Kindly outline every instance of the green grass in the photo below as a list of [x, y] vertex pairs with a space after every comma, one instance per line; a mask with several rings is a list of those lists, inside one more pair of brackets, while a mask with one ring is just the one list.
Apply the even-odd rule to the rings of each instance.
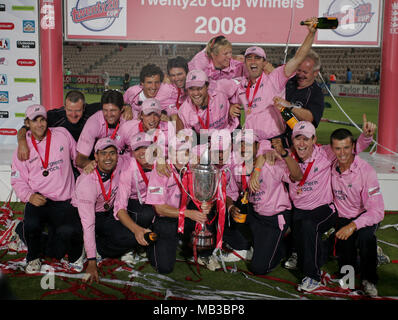
[[[294, 288], [302, 276], [298, 271], [289, 271], [280, 266], [264, 277], [249, 275], [247, 263], [241, 261], [236, 264], [236, 272], [230, 272], [234, 267], [234, 263], [227, 263], [228, 270], [227, 274], [221, 269], [213, 272], [200, 266], [200, 274], [198, 274], [195, 264], [187, 261], [179, 255], [173, 272], [165, 276], [158, 275], [152, 267], [146, 262], [137, 263], [130, 271], [114, 271], [118, 266], [127, 266], [117, 260], [105, 260], [105, 265], [101, 267], [100, 276], [104, 279], [99, 284], [85, 285], [78, 279], [55, 276], [55, 290], [41, 288], [42, 275], [25, 275], [23, 271], [17, 271], [6, 274], [12, 291], [19, 300], [76, 300], [99, 299], [111, 300], [116, 299], [163, 300], [169, 290], [169, 300], [185, 298], [198, 300], [203, 299], [265, 299], [267, 295], [280, 299], [296, 299], [301, 297], [313, 300], [319, 300], [330, 299], [330, 297], [323, 297], [311, 294], [301, 294]], [[379, 281], [378, 285], [379, 295], [385, 297], [398, 297], [398, 265], [391, 263], [378, 268]], [[397, 244], [397, 230], [390, 228], [383, 230], [378, 230], [376, 234], [379, 239]], [[379, 243], [385, 253], [390, 256], [391, 260], [398, 260], [398, 249], [385, 244]], [[12, 255], [6, 254], [5, 250], [0, 250], [0, 264], [5, 264], [9, 259], [24, 258], [24, 254]], [[330, 274], [337, 272], [337, 261], [331, 258], [322, 269]], [[398, 224], [398, 214], [390, 214], [386, 215], [381, 225]], [[122, 285], [106, 282], [105, 278], [109, 281], [116, 279], [130, 281], [130, 285]], [[22, 210], [23, 204], [15, 203], [11, 206], [16, 210]], [[260, 293], [261, 297], [253, 296]], [[355, 281], [357, 287], [360, 281]], [[235, 296], [236, 291], [240, 294]]]

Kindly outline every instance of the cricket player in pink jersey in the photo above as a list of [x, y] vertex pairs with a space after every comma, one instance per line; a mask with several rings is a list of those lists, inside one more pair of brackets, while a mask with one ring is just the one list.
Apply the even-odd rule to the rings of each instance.
[[156, 99], [151, 98], [144, 101], [142, 105], [142, 110], [139, 116], [140, 120], [131, 120], [123, 123], [117, 133], [115, 139], [116, 144], [119, 150], [123, 150], [128, 152], [132, 151], [130, 146], [131, 138], [138, 133], [147, 133], [146, 140], [150, 139], [158, 145], [162, 150], [163, 154], [167, 154], [167, 150], [168, 122], [166, 121], [161, 121], [161, 109], [160, 102]]
[[140, 132], [131, 138], [132, 157], [130, 158], [130, 162], [120, 179], [119, 186], [114, 206], [114, 213], [115, 219], [119, 220], [134, 233], [134, 229], [129, 227], [132, 225], [131, 216], [133, 218], [134, 223], [145, 228], [149, 228], [151, 225], [155, 216], [155, 212], [153, 206], [146, 204], [146, 199], [147, 191], [152, 165], [147, 160], [146, 153], [147, 149], [152, 143], [152, 141], [147, 139], [145, 132]]
[[[147, 192], [146, 203], [155, 206], [156, 215], [152, 229], [159, 237], [153, 246], [149, 247], [148, 253], [148, 257], [151, 264], [159, 273], [165, 274], [173, 272], [176, 257], [177, 247], [180, 234], [178, 233], [179, 223], [179, 214], [182, 207], [182, 199], [184, 191], [181, 179], [181, 169], [189, 162], [189, 149], [193, 144], [178, 139], [178, 140], [171, 143], [172, 150], [176, 151], [176, 161], [174, 164], [168, 159], [166, 164], [171, 167], [171, 174], [169, 177], [159, 175], [156, 170], [153, 170], [150, 176]], [[189, 241], [190, 236], [195, 227], [195, 222], [204, 223], [207, 221], [211, 206], [204, 203], [199, 211], [188, 198], [186, 205], [185, 214], [183, 222], [184, 226], [184, 234], [182, 239], [186, 246]]]
[[28, 247], [26, 273], [33, 273], [40, 272], [41, 264], [41, 237], [44, 227], [48, 226], [49, 234], [46, 255], [60, 260], [67, 253], [71, 263], [78, 260], [82, 252], [82, 235], [81, 226], [77, 212], [70, 203], [75, 187], [73, 172], [71, 162], [76, 156], [76, 142], [65, 128], [47, 128], [47, 111], [42, 105], [30, 105], [26, 111], [26, 122], [29, 130], [26, 134], [26, 139], [30, 150], [29, 159], [25, 161], [20, 161], [17, 156], [17, 149], [14, 153], [12, 163], [11, 184], [19, 199], [26, 204], [24, 211], [23, 232], [19, 235]]
[[[320, 269], [327, 259], [326, 241], [321, 241], [321, 235], [333, 227], [337, 217], [333, 203], [333, 195], [331, 187], [331, 164], [335, 160], [335, 156], [331, 149], [330, 145], [320, 146], [316, 144], [315, 128], [312, 123], [305, 121], [299, 121], [294, 128], [292, 134], [293, 145], [299, 165], [303, 173], [303, 178], [298, 182], [289, 182], [289, 194], [294, 206], [292, 229], [294, 244], [297, 248], [298, 266], [304, 274], [304, 278], [298, 287], [299, 291], [313, 291], [321, 285], [320, 280], [321, 273]], [[364, 117], [363, 132], [358, 139], [357, 152], [363, 151], [370, 143], [376, 126]]]
[[231, 79], [244, 76], [245, 71], [244, 64], [240, 61], [232, 59], [232, 45], [223, 35], [211, 38], [205, 49], [196, 54], [190, 62], [188, 63], [189, 71], [196, 70], [203, 70], [210, 80]]
[[[272, 72], [268, 73], [263, 71], [266, 64], [266, 55], [263, 49], [256, 46], [248, 48], [245, 53], [245, 65], [249, 75], [246, 79], [242, 80], [234, 98], [231, 102], [243, 105], [245, 113], [245, 127], [253, 129], [255, 134], [259, 136], [264, 135], [264, 133], [258, 133], [257, 130], [264, 131], [264, 128], [270, 128], [268, 138], [269, 139], [283, 135], [285, 128], [280, 113], [275, 112], [273, 97], [284, 95], [285, 87], [287, 82], [295, 73], [299, 66], [304, 60], [312, 45], [315, 35], [317, 29], [313, 26], [317, 22], [316, 18], [312, 18], [308, 20], [314, 23], [308, 26], [308, 33], [302, 44], [294, 56], [286, 64], [276, 68]], [[259, 117], [258, 115], [265, 112], [268, 116]], [[285, 146], [287, 146], [283, 140]]]
[[[108, 137], [99, 139], [95, 145], [95, 158], [97, 165], [94, 171], [89, 174], [83, 174], [78, 177], [76, 184], [76, 191], [73, 198], [72, 203], [78, 210], [83, 227], [84, 243], [88, 264], [86, 271], [90, 276], [89, 282], [95, 281], [99, 281], [97, 266], [97, 250], [101, 257], [109, 257], [113, 258], [122, 256], [137, 247], [139, 242], [135, 233], [131, 232], [122, 222], [115, 219], [113, 207], [121, 175], [125, 172], [130, 160], [130, 155], [125, 155], [119, 156], [116, 145], [114, 140]], [[142, 231], [146, 230], [133, 223], [138, 230]]]
[[193, 128], [197, 133], [201, 133], [201, 130], [222, 129], [227, 129], [231, 131], [238, 127], [239, 121], [237, 116], [230, 116], [230, 110], [231, 106], [229, 100], [234, 94], [239, 84], [234, 80], [230, 80], [224, 79], [216, 81], [215, 85], [209, 88], [209, 82], [208, 78], [204, 72], [200, 70], [193, 70], [188, 73], [186, 83], [186, 87], [188, 91], [189, 98], [183, 103], [178, 112], [178, 117], [176, 125], [177, 132], [183, 128]]
[[231, 182], [228, 194], [230, 198], [228, 202], [228, 213], [235, 219], [240, 213], [237, 202], [240, 192], [249, 191], [248, 175], [255, 169], [259, 174], [260, 186], [256, 192], [249, 192], [249, 207], [250, 211], [247, 217], [247, 224], [250, 228], [253, 247], [253, 255], [250, 267], [251, 271], [256, 274], [264, 274], [269, 272], [277, 266], [286, 253], [284, 241], [284, 237], [291, 223], [292, 208], [288, 192], [283, 182], [292, 181], [299, 181], [302, 177], [302, 173], [297, 163], [289, 154], [289, 152], [284, 149], [280, 138], [272, 140], [279, 159], [273, 166], [266, 164], [260, 168], [253, 166], [253, 160], [257, 151], [257, 142], [251, 143], [247, 138], [241, 140], [241, 153], [250, 150], [251, 159], [234, 168]]
[[186, 60], [182, 56], [178, 56], [175, 58], [169, 59], [167, 65], [167, 72], [170, 83], [163, 83], [164, 90], [159, 91], [156, 97], [160, 102], [162, 107], [163, 112], [166, 112], [170, 120], [176, 121], [177, 117], [177, 113], [182, 103], [186, 100], [188, 96], [185, 87], [186, 78], [188, 73], [188, 64]]
[[101, 98], [102, 110], [97, 112], [89, 118], [84, 126], [77, 143], [77, 153], [76, 164], [79, 168], [84, 169], [88, 172], [92, 172], [96, 165], [95, 160], [92, 160], [92, 154], [96, 141], [101, 138], [108, 137], [114, 140], [120, 127], [125, 121], [121, 116], [124, 103], [123, 100], [123, 96], [118, 90], [109, 90], [104, 92]]
[[154, 64], [147, 64], [141, 69], [140, 74], [140, 84], [132, 86], [123, 94], [124, 102], [132, 107], [134, 119], [138, 119], [140, 111], [142, 110], [142, 104], [146, 99], [153, 98], [157, 98], [158, 93], [164, 98], [169, 91], [167, 87], [162, 83], [164, 79], [164, 73], [159, 67]]
[[[337, 129], [330, 135], [331, 147], [337, 159], [333, 162], [331, 179], [335, 205], [338, 213], [336, 228], [336, 253], [338, 257], [339, 270], [345, 265], [351, 265], [359, 273], [364, 293], [374, 298], [378, 294], [376, 286], [378, 278], [376, 270], [377, 266], [377, 241], [375, 233], [379, 223], [384, 219], [384, 203], [376, 173], [371, 165], [354, 153], [355, 142], [352, 133], [346, 129]], [[359, 250], [360, 264], [357, 263], [357, 250]]]

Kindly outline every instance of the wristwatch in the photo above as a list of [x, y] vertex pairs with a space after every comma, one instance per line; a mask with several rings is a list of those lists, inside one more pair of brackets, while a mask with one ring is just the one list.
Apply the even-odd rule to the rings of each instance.
[[281, 157], [284, 158], [288, 156], [289, 154], [289, 152], [285, 150], [285, 154], [281, 154]]

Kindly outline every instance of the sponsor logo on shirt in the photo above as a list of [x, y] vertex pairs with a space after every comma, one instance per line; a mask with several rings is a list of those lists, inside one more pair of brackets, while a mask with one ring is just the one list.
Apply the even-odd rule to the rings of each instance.
[[163, 188], [161, 187], [148, 187], [148, 190], [150, 194], [157, 194], [162, 195], [163, 193]]
[[19, 171], [15, 170], [16, 171], [12, 171], [11, 174], [11, 178], [12, 178], [16, 179], [20, 177], [20, 175]]
[[379, 195], [381, 194], [380, 189], [380, 188], [378, 185], [377, 187], [369, 188], [368, 191], [368, 195], [371, 196]]

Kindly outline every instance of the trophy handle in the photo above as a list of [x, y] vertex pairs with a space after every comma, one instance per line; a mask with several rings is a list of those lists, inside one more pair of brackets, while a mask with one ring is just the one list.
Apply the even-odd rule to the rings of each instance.
[[[185, 193], [193, 200], [195, 199], [189, 194], [188, 189], [187, 191], [182, 183], [182, 181], [180, 181], [181, 183], [182, 188]], [[182, 174], [183, 177], [186, 173], [188, 169], [185, 165], [181, 170]]]

